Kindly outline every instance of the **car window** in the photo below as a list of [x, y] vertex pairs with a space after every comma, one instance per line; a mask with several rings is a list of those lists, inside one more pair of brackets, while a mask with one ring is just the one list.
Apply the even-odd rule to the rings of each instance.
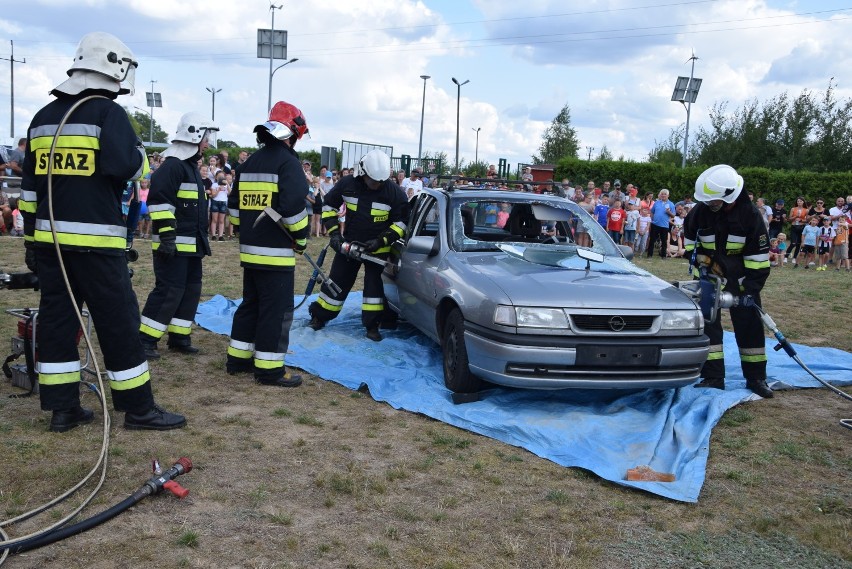
[[472, 199], [467, 201], [457, 200], [452, 203], [450, 224], [452, 237], [451, 246], [458, 251], [496, 251], [501, 243], [521, 243], [528, 247], [549, 248], [563, 251], [568, 254], [576, 250], [576, 246], [582, 246], [607, 255], [621, 255], [600, 225], [586, 212], [569, 200], [537, 201], [527, 195], [515, 196], [507, 195], [505, 199]]
[[410, 234], [406, 237], [419, 236], [432, 236], [437, 235], [438, 229], [438, 221], [437, 200], [430, 195], [421, 193], [418, 197], [412, 212], [412, 218], [413, 222], [409, 226]]

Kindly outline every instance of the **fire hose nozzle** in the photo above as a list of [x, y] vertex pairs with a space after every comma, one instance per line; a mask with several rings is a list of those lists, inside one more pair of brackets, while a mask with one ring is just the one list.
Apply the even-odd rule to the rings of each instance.
[[163, 484], [163, 488], [169, 491], [177, 497], [177, 498], [182, 499], [189, 495], [190, 491], [182, 486], [178, 483], [172, 480], [171, 480]]
[[[167, 486], [175, 478], [192, 470], [192, 463], [189, 458], [181, 457], [171, 468], [159, 475], [155, 475], [147, 481], [143, 488], [147, 487], [151, 494], [156, 494], [161, 492], [163, 488], [169, 489], [179, 497], [184, 497]], [[178, 489], [181, 486], [177, 485]]]

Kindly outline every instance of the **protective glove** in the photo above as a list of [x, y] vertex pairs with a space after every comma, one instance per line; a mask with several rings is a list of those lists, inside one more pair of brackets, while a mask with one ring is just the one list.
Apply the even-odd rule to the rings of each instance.
[[28, 269], [35, 274], [39, 273], [38, 272], [37, 267], [36, 252], [34, 244], [28, 241], [25, 244], [25, 263]]
[[364, 245], [364, 250], [368, 253], [372, 253], [376, 251], [385, 245], [384, 239], [380, 238], [376, 238], [368, 241]]
[[744, 308], [751, 308], [756, 306], [757, 304], [753, 296], [751, 295], [743, 295], [739, 297], [738, 306]]
[[339, 231], [336, 231], [330, 234], [330, 246], [335, 252], [340, 253], [341, 251], [342, 237]]
[[302, 255], [305, 251], [307, 247], [307, 239], [296, 239], [293, 243], [293, 251], [297, 254]]
[[172, 258], [176, 255], [176, 246], [174, 238], [165, 240], [161, 237], [160, 245], [153, 253], [163, 260], [168, 260]]

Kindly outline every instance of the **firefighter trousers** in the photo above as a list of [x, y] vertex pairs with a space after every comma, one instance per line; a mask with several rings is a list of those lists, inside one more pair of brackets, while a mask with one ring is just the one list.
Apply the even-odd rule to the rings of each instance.
[[[63, 251], [62, 257], [71, 287], [79, 309], [85, 303], [95, 327], [109, 380], [114, 410], [135, 413], [146, 413], [154, 405], [148, 366], [138, 334], [140, 320], [137, 300], [131, 284], [126, 258], [123, 254], [119, 256]], [[80, 327], [63, 279], [55, 250], [38, 248], [36, 253], [41, 296], [37, 325], [39, 387], [42, 410], [70, 409], [80, 404], [79, 386], [81, 367], [76, 337]]]
[[384, 294], [382, 280], [383, 267], [375, 263], [358, 261], [341, 254], [336, 254], [328, 277], [342, 289], [340, 295], [334, 295], [323, 282], [318, 299], [310, 305], [309, 311], [311, 316], [326, 322], [338, 316], [349, 293], [356, 279], [360, 266], [364, 264], [364, 287], [362, 305], [362, 324], [368, 329], [378, 327], [381, 323], [384, 306]]
[[[730, 309], [730, 315], [739, 352], [743, 375], [746, 380], [755, 381], [766, 380], [766, 370], [767, 360], [765, 352], [765, 341], [762, 321], [756, 309], [752, 308], [735, 307]], [[710, 340], [710, 352], [701, 372], [701, 376], [706, 379], [725, 379], [725, 371], [721, 317], [717, 317], [716, 321], [712, 323], [705, 323], [705, 332]], [[760, 304], [760, 295], [754, 295], [755, 301]]]
[[289, 337], [294, 311], [294, 271], [274, 271], [243, 268], [243, 300], [234, 315], [227, 357], [227, 368], [233, 371], [253, 371], [258, 380], [276, 380], [284, 377], [285, 371], [284, 359], [289, 347]]
[[155, 345], [162, 336], [168, 331], [168, 346], [189, 346], [191, 342], [191, 328], [200, 298], [202, 285], [202, 258], [195, 256], [174, 256], [168, 259], [164, 259], [155, 253], [153, 257], [153, 264], [155, 276], [155, 287], [150, 294], [143, 309], [139, 334], [142, 342]]

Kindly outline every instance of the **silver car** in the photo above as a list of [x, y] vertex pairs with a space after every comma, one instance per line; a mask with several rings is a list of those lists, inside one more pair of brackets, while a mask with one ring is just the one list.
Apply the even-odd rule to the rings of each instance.
[[681, 291], [629, 262], [629, 249], [617, 246], [596, 221], [573, 202], [557, 196], [512, 191], [455, 189], [424, 189], [413, 204], [406, 235], [392, 247], [397, 265], [382, 275], [390, 309], [442, 346], [445, 385], [455, 393], [473, 393], [483, 388], [483, 382], [515, 387], [545, 389], [580, 388], [634, 389], [641, 388], [674, 388], [695, 382], [709, 351], [709, 341], [703, 332], [703, 316], [693, 301]]

